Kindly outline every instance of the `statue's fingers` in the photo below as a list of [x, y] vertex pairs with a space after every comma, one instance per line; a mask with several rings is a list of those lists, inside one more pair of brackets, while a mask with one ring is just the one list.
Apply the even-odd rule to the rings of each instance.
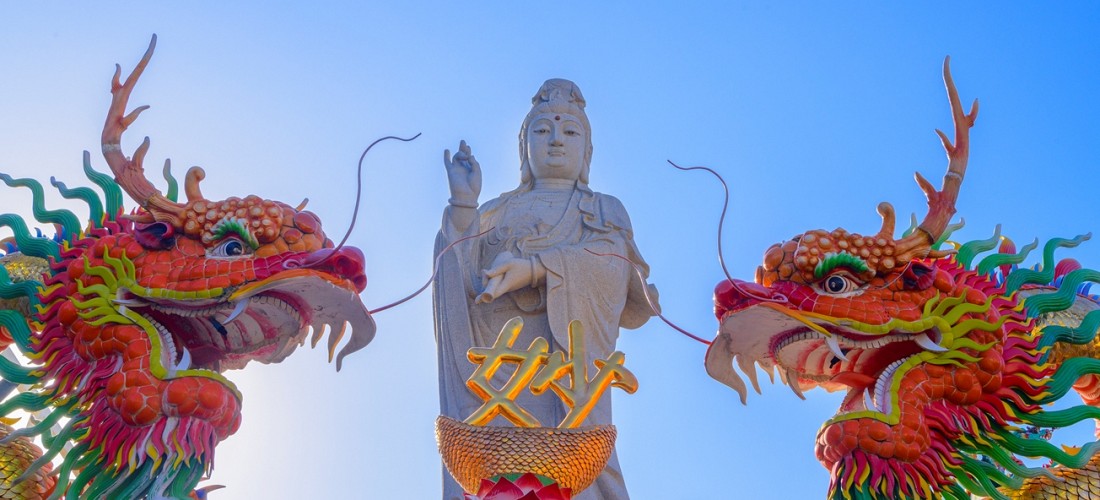
[[467, 143], [463, 140], [461, 140], [460, 143], [460, 151], [467, 155], [471, 155], [471, 149]]
[[449, 150], [450, 149], [445, 149], [443, 153], [443, 157], [445, 168], [449, 170], [452, 166], [451, 154]]

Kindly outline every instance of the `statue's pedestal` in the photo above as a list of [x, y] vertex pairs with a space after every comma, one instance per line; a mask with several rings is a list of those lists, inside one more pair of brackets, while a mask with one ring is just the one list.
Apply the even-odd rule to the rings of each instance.
[[617, 431], [611, 424], [568, 429], [538, 427], [534, 428], [484, 426], [469, 425], [441, 415], [436, 421], [436, 432], [439, 449], [445, 465], [457, 482], [468, 492], [477, 492], [482, 480], [506, 474], [532, 473], [552, 479], [562, 486], [578, 493], [588, 487], [602, 471], [612, 453]]

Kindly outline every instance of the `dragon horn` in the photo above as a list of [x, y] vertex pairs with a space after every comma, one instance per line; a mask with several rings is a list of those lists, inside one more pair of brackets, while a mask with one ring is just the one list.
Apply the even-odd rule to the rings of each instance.
[[185, 179], [185, 193], [189, 202], [204, 199], [199, 188], [199, 182], [205, 178], [205, 172], [201, 167], [193, 166], [187, 171]]
[[915, 174], [916, 181], [927, 197], [929, 209], [924, 219], [913, 233], [897, 242], [898, 260], [903, 262], [913, 258], [925, 256], [933, 245], [943, 233], [956, 211], [955, 206], [961, 184], [965, 175], [969, 150], [969, 130], [974, 125], [978, 111], [978, 102], [975, 98], [969, 113], [964, 113], [949, 67], [950, 57], [944, 59], [943, 70], [943, 77], [950, 103], [955, 131], [955, 140], [954, 145], [942, 131], [936, 129], [949, 159], [947, 172], [944, 176], [941, 190], [937, 191], [919, 172]]
[[136, 149], [132, 159], [126, 157], [122, 152], [120, 144], [122, 134], [148, 106], [139, 106], [126, 115], [125, 111], [129, 97], [138, 79], [150, 60], [156, 45], [156, 35], [154, 34], [144, 55], [124, 83], [120, 83], [121, 68], [117, 63], [111, 86], [112, 100], [102, 134], [101, 141], [104, 158], [110, 167], [119, 186], [157, 221], [167, 222], [177, 227], [181, 226], [184, 206], [168, 199], [146, 179], [142, 165], [150, 144], [149, 137], [145, 138], [141, 145]]

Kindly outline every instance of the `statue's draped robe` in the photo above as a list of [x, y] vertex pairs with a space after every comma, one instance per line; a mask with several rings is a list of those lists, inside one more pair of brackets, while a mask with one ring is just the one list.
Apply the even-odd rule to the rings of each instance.
[[[485, 235], [460, 242], [444, 254], [434, 284], [435, 326], [439, 365], [441, 414], [463, 421], [484, 403], [464, 385], [476, 367], [467, 358], [468, 348], [492, 346], [506, 321], [519, 315], [525, 324], [514, 348], [525, 351], [536, 336], [548, 339], [551, 352], [569, 349], [568, 323], [579, 319], [584, 328], [589, 378], [597, 372], [593, 360], [607, 357], [614, 349], [620, 327], [638, 328], [653, 314], [645, 298], [644, 284], [630, 264], [617, 257], [592, 255], [611, 253], [626, 257], [648, 275], [648, 268], [634, 245], [629, 218], [621, 203], [614, 197], [591, 191], [580, 183], [571, 191], [516, 190], [482, 205], [478, 210], [480, 221], [471, 224], [465, 234], [456, 234], [450, 219], [453, 207], [447, 207], [436, 243], [436, 255], [457, 240], [489, 230]], [[546, 278], [537, 288], [523, 287], [487, 303], [475, 304], [475, 297], [482, 292], [482, 271], [489, 268], [500, 252], [510, 252], [521, 259], [536, 258], [546, 269]], [[536, 397], [526, 389], [516, 402], [536, 417], [544, 427], [556, 427], [567, 413], [564, 404], [550, 391]], [[593, 485], [574, 499], [584, 500], [628, 498], [616, 455], [612, 456], [605, 470]], [[604, 394], [583, 425], [612, 424], [610, 391]], [[444, 500], [462, 499], [462, 489], [444, 472]], [[505, 365], [493, 380], [493, 387], [501, 388], [514, 370], [514, 365]], [[499, 416], [490, 425], [511, 425]], [[656, 301], [656, 290], [650, 287], [650, 296]]]

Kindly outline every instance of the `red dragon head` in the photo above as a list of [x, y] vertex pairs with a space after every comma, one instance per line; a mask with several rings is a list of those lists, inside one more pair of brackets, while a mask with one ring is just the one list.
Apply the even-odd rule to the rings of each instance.
[[1076, 454], [1017, 436], [1015, 425], [1058, 427], [1098, 415], [1094, 408], [1079, 407], [1068, 413], [1044, 412], [1041, 406], [1063, 396], [1079, 377], [1100, 371], [1094, 359], [1071, 363], [1050, 354], [1055, 342], [1088, 344], [1095, 335], [1100, 314], [1078, 329], [1037, 328], [1036, 316], [1069, 309], [1080, 281], [1100, 279], [1095, 271], [1077, 270], [1055, 279], [1051, 253], [1057, 246], [1072, 246], [1084, 239], [1051, 241], [1044, 255], [1047, 274], [1028, 270], [1009, 273], [1012, 264], [1021, 262], [1033, 245], [1016, 255], [1008, 246], [970, 270], [975, 253], [995, 248], [997, 238], [963, 245], [956, 253], [937, 250], [946, 234], [966, 167], [970, 129], [977, 115], [977, 103], [965, 114], [945, 60], [943, 73], [955, 125], [954, 144], [938, 130], [950, 162], [939, 191], [918, 174], [916, 179], [928, 197], [929, 215], [899, 240], [894, 238], [895, 212], [887, 202], [877, 207], [884, 223], [876, 235], [865, 236], [838, 229], [809, 231], [768, 249], [752, 283], [727, 279], [715, 289], [715, 312], [722, 326], [706, 355], [707, 373], [736, 390], [745, 402], [747, 387], [731, 365], [736, 362], [759, 393], [756, 366], [770, 375], [776, 370], [797, 395], [816, 387], [847, 392], [836, 415], [823, 424], [817, 436], [816, 456], [831, 473], [830, 499], [968, 498], [971, 493], [1005, 499], [999, 489], [1020, 487], [1024, 479], [1044, 473], [1015, 461], [1016, 456], [1046, 456], [1065, 465], [1079, 466], [1091, 456], [1095, 443]]
[[213, 369], [241, 368], [249, 361], [278, 362], [291, 353], [311, 324], [319, 336], [325, 325], [340, 326], [339, 333], [330, 337], [330, 350], [336, 346], [346, 322], [353, 323], [353, 339], [336, 358], [338, 369], [344, 356], [366, 345], [374, 335], [373, 321], [357, 297], [366, 285], [362, 252], [350, 246], [334, 250], [317, 217], [302, 206], [295, 208], [283, 203], [252, 196], [215, 201], [207, 200], [200, 192], [199, 183], [206, 175], [200, 167], [192, 167], [185, 176], [186, 203], [178, 203], [165, 197], [145, 178], [142, 163], [150, 142], [147, 137], [131, 159], [124, 157], [119, 144], [123, 132], [147, 106], [142, 106], [124, 115], [129, 95], [155, 49], [156, 38], [124, 84], [119, 81], [120, 70], [117, 66], [112, 88], [113, 98], [102, 136], [103, 155], [120, 185], [144, 210], [131, 218], [135, 223], [132, 240], [96, 243], [105, 247], [110, 244], [134, 262], [136, 285], [168, 290], [160, 296], [140, 296], [126, 289], [116, 301], [140, 312], [147, 309], [150, 317], [178, 338], [179, 356], [189, 355], [194, 366]]
[[[279, 363], [303, 342], [312, 328], [314, 345], [328, 328], [330, 360], [346, 328], [351, 326], [351, 337], [336, 357], [338, 370], [345, 356], [369, 344], [376, 325], [357, 295], [366, 287], [362, 252], [352, 247], [334, 248], [314, 213], [255, 196], [214, 201], [203, 198], [198, 186], [205, 173], [195, 166], [185, 176], [186, 203], [175, 202], [174, 185], [166, 197], [146, 179], [141, 165], [150, 144], [147, 137], [130, 159], [120, 149], [121, 134], [146, 107], [125, 114], [128, 97], [153, 53], [155, 36], [142, 60], [123, 83], [118, 68], [113, 79], [111, 104], [102, 135], [102, 152], [114, 175], [114, 180], [92, 171], [85, 153], [88, 176], [107, 191], [108, 213], [93, 208], [92, 226], [83, 231], [56, 211], [35, 217], [66, 228], [52, 251], [37, 250], [42, 242], [15, 226], [20, 251], [52, 261], [31, 301], [38, 311], [30, 330], [8, 321], [3, 324], [19, 346], [39, 365], [32, 371], [0, 365], [4, 378], [22, 383], [41, 382], [42, 392], [20, 404], [31, 411], [52, 408], [52, 422], [68, 417], [62, 439], [49, 439], [45, 456], [51, 458], [69, 441], [75, 446], [63, 462], [57, 490], [84, 498], [185, 497], [211, 466], [215, 445], [240, 426], [241, 395], [222, 371], [243, 368], [248, 362]], [[120, 187], [141, 206], [132, 215], [120, 215]], [[9, 184], [37, 187], [35, 181], [4, 178]], [[92, 200], [55, 182], [65, 195]], [[7, 414], [14, 406], [1, 404], [0, 414]]]

